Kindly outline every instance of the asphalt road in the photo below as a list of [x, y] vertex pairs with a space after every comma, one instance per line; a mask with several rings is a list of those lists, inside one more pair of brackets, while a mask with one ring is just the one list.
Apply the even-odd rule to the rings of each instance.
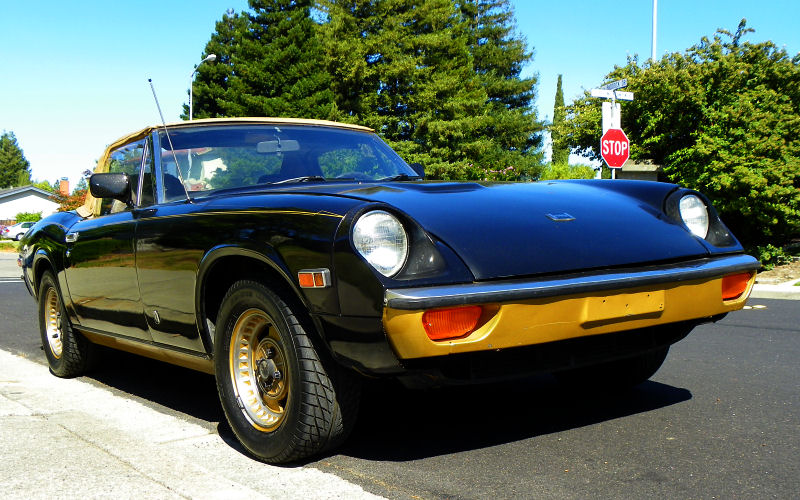
[[[752, 299], [747, 310], [731, 314], [720, 323], [698, 327], [688, 338], [674, 346], [663, 368], [650, 380], [618, 399], [580, 397], [564, 393], [547, 377], [521, 383], [421, 392], [405, 390], [392, 385], [369, 386], [364, 398], [359, 422], [350, 440], [336, 454], [302, 465], [337, 475], [377, 495], [393, 498], [730, 498], [798, 498], [800, 478], [800, 301]], [[213, 377], [127, 355], [108, 352], [100, 369], [84, 380], [168, 414], [219, 432], [232, 448], [237, 447], [217, 401]], [[34, 304], [22, 283], [0, 279], [0, 348], [46, 365], [39, 343]]]

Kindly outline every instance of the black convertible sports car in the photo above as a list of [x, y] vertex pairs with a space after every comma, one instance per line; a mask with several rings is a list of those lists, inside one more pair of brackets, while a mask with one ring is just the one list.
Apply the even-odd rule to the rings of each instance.
[[97, 343], [214, 374], [224, 411], [239, 440], [255, 457], [268, 462], [288, 462], [327, 450], [344, 440], [354, 422], [362, 377], [393, 377], [413, 386], [467, 383], [551, 372], [565, 382], [598, 388], [626, 387], [646, 380], [660, 367], [671, 344], [686, 336], [693, 327], [743, 307], [759, 264], [744, 252], [703, 195], [671, 184], [627, 181], [570, 181], [527, 183], [426, 182], [420, 165], [409, 166], [368, 128], [331, 122], [256, 118], [199, 120], [141, 130], [112, 144], [98, 163], [85, 205], [76, 211], [59, 213], [38, 222], [23, 239], [20, 254], [25, 282], [38, 303], [42, 342], [53, 373], [66, 378], [86, 372], [97, 354]]

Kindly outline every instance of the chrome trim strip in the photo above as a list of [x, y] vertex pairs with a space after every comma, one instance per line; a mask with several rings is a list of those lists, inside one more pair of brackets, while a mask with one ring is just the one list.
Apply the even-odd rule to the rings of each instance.
[[405, 310], [415, 310], [471, 304], [502, 302], [606, 291], [718, 277], [735, 272], [755, 271], [761, 266], [756, 259], [748, 255], [740, 255], [706, 258], [672, 264], [572, 274], [537, 279], [513, 280], [399, 289], [387, 289], [384, 298], [384, 305], [389, 308]]

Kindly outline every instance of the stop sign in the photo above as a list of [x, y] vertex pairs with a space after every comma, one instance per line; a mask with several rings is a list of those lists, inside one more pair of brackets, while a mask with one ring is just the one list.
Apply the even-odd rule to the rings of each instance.
[[601, 156], [610, 168], [621, 168], [629, 157], [629, 141], [622, 129], [608, 129], [601, 139]]

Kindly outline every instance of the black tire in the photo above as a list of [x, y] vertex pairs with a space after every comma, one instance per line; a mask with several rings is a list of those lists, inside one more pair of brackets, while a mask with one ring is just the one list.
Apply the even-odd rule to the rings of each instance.
[[654, 375], [662, 365], [669, 351], [669, 345], [661, 348], [643, 353], [636, 356], [556, 373], [556, 378], [563, 384], [575, 389], [596, 392], [611, 392], [628, 389], [644, 382]]
[[43, 347], [51, 371], [54, 375], [65, 378], [75, 377], [84, 374], [93, 366], [96, 355], [96, 347], [78, 332], [74, 331], [65, 310], [62, 297], [59, 288], [53, 275], [50, 271], [46, 271], [43, 275], [39, 286], [38, 301], [40, 333]]
[[253, 281], [241, 281], [234, 284], [223, 299], [218, 317], [214, 347], [214, 360], [218, 392], [227, 420], [241, 444], [257, 459], [270, 463], [286, 463], [309, 457], [337, 446], [346, 439], [353, 426], [358, 408], [360, 381], [352, 374], [337, 366], [322, 349], [317, 349], [308, 333], [311, 327], [307, 319], [302, 319], [276, 294], [261, 284]]
[[14, 240], [16, 241], [20, 241], [23, 235], [23, 233], [19, 233], [15, 236]]

